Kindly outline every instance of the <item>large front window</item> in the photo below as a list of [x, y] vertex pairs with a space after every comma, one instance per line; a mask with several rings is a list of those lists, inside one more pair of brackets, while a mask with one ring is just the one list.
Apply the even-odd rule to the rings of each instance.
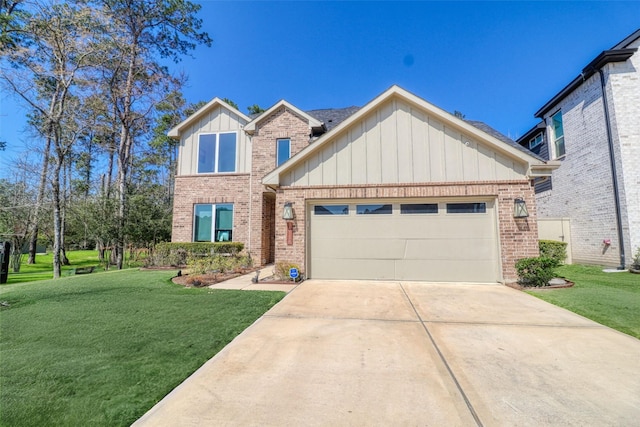
[[211, 134], [203, 134], [199, 135], [198, 153], [198, 173], [211, 173], [236, 172], [236, 133], [213, 133]]
[[196, 242], [209, 242], [213, 241], [217, 242], [232, 241], [233, 221], [233, 204], [195, 204], [194, 221], [194, 235], [193, 240]]
[[559, 111], [552, 116], [552, 126], [554, 135], [555, 151], [555, 157], [557, 158], [563, 156], [565, 153], [565, 147], [564, 136], [562, 115], [561, 111]]

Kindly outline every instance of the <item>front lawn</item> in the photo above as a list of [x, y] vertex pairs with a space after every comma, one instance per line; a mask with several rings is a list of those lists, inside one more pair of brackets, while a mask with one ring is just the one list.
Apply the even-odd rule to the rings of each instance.
[[126, 426], [133, 422], [283, 297], [284, 292], [236, 291], [185, 288], [171, 283], [169, 278], [176, 272], [123, 270], [29, 283], [0, 286], [0, 426], [82, 425], [103, 426]]
[[553, 290], [549, 289], [528, 292], [532, 295], [558, 306], [562, 307], [607, 326], [640, 339], [640, 275], [627, 272], [604, 273], [601, 266], [567, 265], [557, 269], [556, 274], [576, 284], [571, 288], [557, 289]]
[[[46, 254], [36, 254], [36, 264], [27, 264], [28, 255], [23, 254], [19, 273], [15, 273], [10, 270], [9, 272], [7, 284], [11, 284], [51, 279], [53, 278], [53, 254], [50, 252]], [[79, 250], [75, 251], [67, 251], [66, 253], [71, 265], [67, 266], [62, 266], [61, 276], [69, 275], [70, 270], [80, 267], [97, 266], [94, 272], [104, 271], [104, 262], [100, 262], [97, 251], [89, 250]], [[125, 267], [130, 267], [132, 263], [128, 258], [128, 250], [125, 259]]]

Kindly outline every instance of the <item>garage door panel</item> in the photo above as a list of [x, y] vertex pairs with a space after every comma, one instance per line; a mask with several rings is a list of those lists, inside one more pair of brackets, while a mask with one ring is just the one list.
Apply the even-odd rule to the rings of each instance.
[[369, 279], [382, 280], [394, 280], [395, 274], [395, 260], [338, 259], [328, 258], [314, 258], [313, 270], [319, 273], [313, 273], [315, 279], [337, 279], [356, 280], [363, 279], [362, 272], [367, 270]]
[[494, 251], [495, 243], [493, 239], [473, 239], [453, 241], [450, 239], [441, 239], [406, 240], [406, 250], [403, 259], [433, 259], [437, 260], [466, 259], [475, 259], [487, 261], [492, 261], [495, 257]]
[[338, 245], [335, 239], [317, 238], [312, 242], [312, 251], [322, 254], [331, 254], [331, 258], [358, 259], [398, 259], [404, 257], [405, 247], [405, 240], [399, 239], [363, 238], [359, 238], [341, 239]]

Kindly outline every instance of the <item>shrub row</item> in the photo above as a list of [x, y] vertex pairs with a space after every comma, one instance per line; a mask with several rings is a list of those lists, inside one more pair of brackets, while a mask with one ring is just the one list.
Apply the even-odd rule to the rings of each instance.
[[156, 245], [153, 252], [153, 256], [149, 260], [152, 265], [163, 266], [177, 266], [186, 265], [189, 258], [193, 258], [209, 256], [217, 254], [224, 254], [233, 255], [237, 254], [243, 250], [245, 244], [238, 242], [164, 242]]

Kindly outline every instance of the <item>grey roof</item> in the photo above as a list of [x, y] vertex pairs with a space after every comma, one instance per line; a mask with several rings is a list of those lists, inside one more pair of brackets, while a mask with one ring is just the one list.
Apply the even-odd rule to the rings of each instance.
[[306, 111], [306, 113], [314, 117], [320, 121], [324, 123], [328, 131], [335, 127], [343, 121], [352, 115], [361, 108], [356, 106], [350, 106], [352, 107], [341, 108], [337, 108], [321, 109]]
[[496, 130], [485, 123], [480, 121], [468, 120], [465, 119], [466, 122], [484, 132], [496, 138], [517, 149], [522, 152], [534, 157], [539, 160], [545, 161], [543, 158], [517, 143], [515, 141]]

